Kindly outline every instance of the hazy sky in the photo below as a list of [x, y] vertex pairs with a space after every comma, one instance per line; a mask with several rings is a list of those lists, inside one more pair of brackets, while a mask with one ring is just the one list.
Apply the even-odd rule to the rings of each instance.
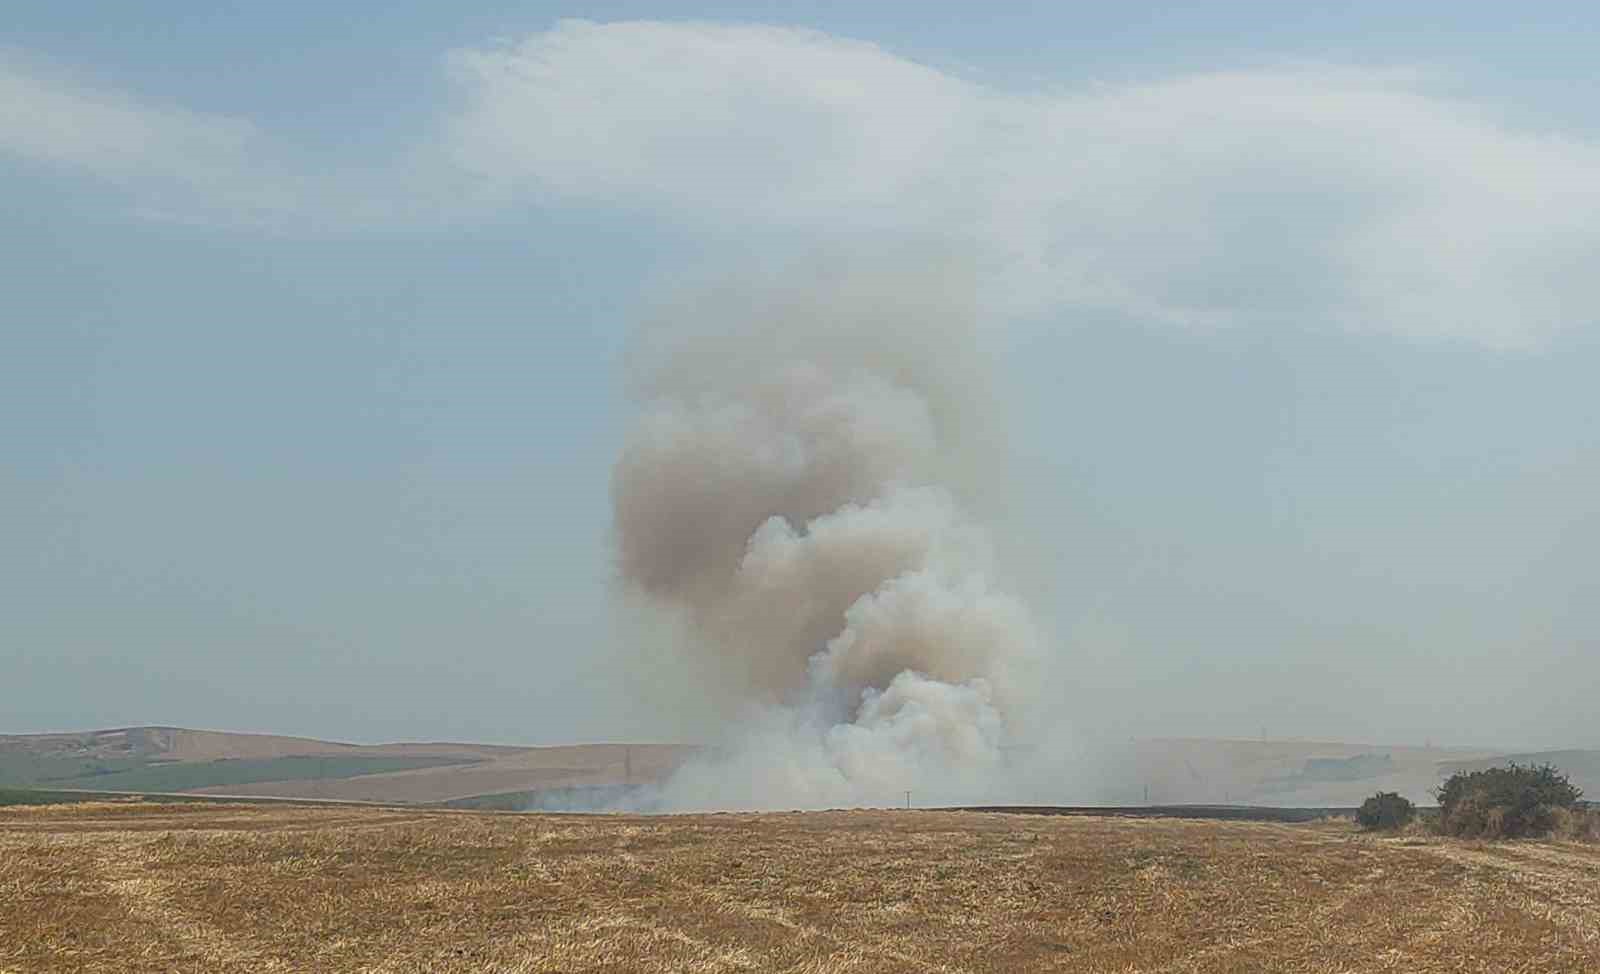
[[1582, 3], [1478, 10], [1455, 4], [1358, 4], [1321, 14], [1281, 5], [975, 5], [932, 12], [899, 4], [394, 4], [82, 4], [8, 4], [0, 34], [0, 732], [161, 723], [366, 740], [456, 738], [549, 742], [663, 733], [665, 724], [611, 673], [609, 471], [631, 413], [620, 360], [635, 320], [670, 282], [747, 260], [915, 239], [959, 247], [975, 260], [984, 326], [1001, 356], [1007, 527], [1063, 656], [1083, 662], [1061, 705], [1085, 723], [1147, 734], [1312, 736], [1366, 741], [1600, 746], [1600, 391], [1600, 96], [1593, 69], [1600, 17]]

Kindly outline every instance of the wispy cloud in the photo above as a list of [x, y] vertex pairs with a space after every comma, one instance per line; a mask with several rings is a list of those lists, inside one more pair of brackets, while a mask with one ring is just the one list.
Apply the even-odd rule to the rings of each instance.
[[158, 213], [226, 209], [236, 219], [287, 211], [296, 205], [291, 174], [274, 167], [269, 140], [250, 121], [143, 102], [129, 94], [88, 83], [38, 60], [0, 52], [0, 151], [32, 161], [73, 169], [129, 190], [144, 213]]
[[[438, 155], [424, 143], [396, 157], [379, 160], [352, 158], [338, 150], [307, 151], [246, 119], [153, 102], [97, 82], [43, 59], [0, 49], [0, 154], [73, 172], [123, 191], [129, 212], [141, 219], [296, 233], [357, 230], [434, 220], [465, 202], [455, 172], [426, 162]], [[427, 119], [418, 119], [418, 132], [431, 128]]]
[[0, 150], [79, 169], [124, 186], [146, 204], [240, 220], [352, 225], [450, 214], [478, 219], [498, 205], [562, 201], [629, 207], [655, 218], [736, 233], [742, 228], [824, 234], [907, 229], [970, 242], [986, 269], [988, 287], [1019, 313], [1082, 310], [1206, 327], [1281, 320], [1515, 346], [1594, 321], [1600, 284], [1588, 270], [1600, 257], [1600, 146], [1582, 139], [1529, 134], [1433, 88], [1416, 73], [1303, 65], [1190, 75], [1142, 83], [1024, 91], [998, 89], [899, 57], [874, 45], [789, 28], [692, 23], [566, 23], [516, 43], [450, 53], [445, 62], [460, 97], [445, 118], [417, 119], [417, 145], [402, 161], [373, 164], [333, 157], [315, 164], [277, 145], [245, 121], [153, 106], [0, 59]]
[[1519, 134], [1463, 103], [1430, 92], [1416, 72], [1300, 66], [1194, 75], [1142, 84], [1024, 92], [996, 90], [919, 65], [873, 46], [782, 28], [691, 24], [569, 22], [515, 45], [454, 54], [450, 62], [468, 94], [466, 108], [446, 126], [453, 159], [505, 191], [647, 204], [678, 219], [718, 225], [741, 221], [840, 232], [863, 226], [907, 227], [971, 238], [991, 268], [995, 287], [1024, 309], [1085, 308], [1206, 326], [1284, 317], [1514, 346], [1592, 319], [1600, 288], [1588, 270], [1600, 255], [1600, 147], [1584, 141]]

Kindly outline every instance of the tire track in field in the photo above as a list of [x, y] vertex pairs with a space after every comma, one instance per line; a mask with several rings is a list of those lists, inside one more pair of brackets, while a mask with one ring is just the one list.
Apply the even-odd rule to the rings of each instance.
[[1589, 852], [1568, 847], [1538, 846], [1515, 843], [1500, 845], [1468, 845], [1444, 841], [1413, 848], [1464, 866], [1496, 873], [1508, 887], [1505, 904], [1556, 926], [1578, 943], [1590, 946], [1600, 944], [1600, 884], [1595, 869], [1600, 862]]

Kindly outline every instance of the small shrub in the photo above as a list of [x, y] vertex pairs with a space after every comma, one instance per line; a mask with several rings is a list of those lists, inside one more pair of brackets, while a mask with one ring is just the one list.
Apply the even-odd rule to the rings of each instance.
[[1573, 807], [1556, 809], [1554, 815], [1554, 824], [1552, 835], [1567, 840], [1589, 842], [1600, 842], [1600, 809], [1594, 808]]
[[1356, 821], [1363, 829], [1393, 831], [1404, 828], [1412, 821], [1416, 814], [1415, 806], [1409, 800], [1395, 792], [1379, 792], [1364, 802], [1356, 814]]
[[1575, 809], [1583, 792], [1552, 766], [1526, 767], [1513, 764], [1507, 767], [1455, 773], [1434, 792], [1440, 804], [1440, 822], [1443, 833], [1456, 836], [1491, 839], [1546, 835], [1568, 819], [1561, 812]]

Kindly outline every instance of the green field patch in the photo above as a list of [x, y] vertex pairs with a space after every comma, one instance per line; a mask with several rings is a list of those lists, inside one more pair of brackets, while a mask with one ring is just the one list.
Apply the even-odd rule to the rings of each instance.
[[0, 807], [11, 806], [62, 804], [103, 799], [77, 792], [57, 792], [44, 790], [0, 788]]
[[148, 759], [134, 756], [113, 758], [54, 754], [42, 755], [23, 753], [0, 753], [0, 788], [48, 788], [68, 779], [131, 770], [149, 765]]

